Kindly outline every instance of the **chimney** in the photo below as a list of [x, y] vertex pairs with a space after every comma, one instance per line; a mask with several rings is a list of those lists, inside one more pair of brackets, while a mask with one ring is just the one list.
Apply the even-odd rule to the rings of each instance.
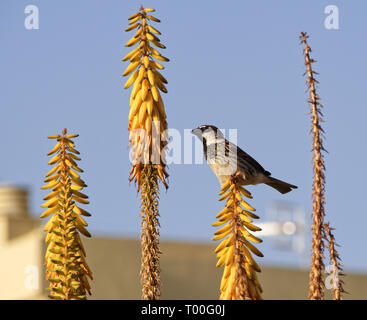
[[28, 217], [28, 189], [23, 187], [5, 184], [0, 184], [0, 216], [17, 217]]

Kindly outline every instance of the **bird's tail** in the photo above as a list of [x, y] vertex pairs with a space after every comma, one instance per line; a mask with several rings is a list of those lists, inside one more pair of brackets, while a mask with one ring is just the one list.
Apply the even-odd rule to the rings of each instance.
[[268, 182], [266, 182], [267, 185], [275, 189], [281, 193], [284, 194], [289, 192], [293, 189], [295, 189], [298, 187], [280, 180], [276, 179], [272, 177], [268, 177]]

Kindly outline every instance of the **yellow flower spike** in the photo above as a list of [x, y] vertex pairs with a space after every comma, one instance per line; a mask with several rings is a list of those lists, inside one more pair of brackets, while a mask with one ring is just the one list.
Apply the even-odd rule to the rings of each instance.
[[80, 175], [76, 173], [76, 172], [69, 168], [69, 173], [71, 177], [72, 175], [73, 179], [81, 180]]
[[262, 271], [256, 262], [253, 258], [251, 254], [248, 249], [244, 246], [242, 248], [243, 253], [246, 258], [247, 264], [248, 264], [253, 268], [249, 268], [249, 272], [248, 272], [250, 277], [252, 278], [253, 276], [253, 271], [260, 272]]
[[122, 60], [122, 61], [126, 61], [133, 57], [137, 52], [140, 53], [140, 52], [139, 48], [137, 48], [133, 50], [125, 56]]
[[60, 155], [58, 154], [57, 154], [47, 163], [50, 165], [57, 163], [60, 159]]
[[[241, 194], [237, 192], [235, 195], [235, 197], [240, 203], [242, 200]], [[232, 192], [229, 192], [230, 195]]]
[[241, 213], [240, 212], [240, 217], [243, 221], [245, 223], [251, 223], [254, 221], [251, 219], [247, 216]]
[[140, 13], [138, 12], [134, 14], [127, 19], [130, 20], [131, 20], [137, 17], [138, 16], [140, 16]]
[[244, 265], [244, 266], [246, 274], [249, 279], [252, 279], [253, 277], [252, 266], [250, 262], [249, 262]]
[[147, 32], [146, 35], [147, 39], [151, 42], [153, 41], [158, 42], [160, 42], [160, 39], [153, 34], [149, 32]]
[[134, 82], [138, 76], [138, 71], [135, 71], [128, 79], [125, 84], [124, 88], [126, 89], [130, 87]]
[[236, 298], [234, 297], [233, 296], [233, 289], [235, 282], [235, 269], [233, 268], [231, 268], [231, 272], [227, 280], [226, 287], [225, 285], [223, 289], [224, 293], [225, 294], [221, 295], [220, 299], [227, 300], [231, 300]]
[[48, 189], [52, 188], [57, 185], [57, 181], [50, 181], [48, 184], [40, 188], [43, 189]]
[[76, 196], [77, 196], [81, 198], [87, 199], [90, 198], [86, 195], [78, 191], [74, 191], [73, 189], [72, 193]]
[[164, 66], [159, 63], [160, 62], [154, 61], [152, 60], [150, 63], [153, 69], [154, 68], [155, 68], [163, 70], [164, 68]]
[[[212, 224], [213, 228], [214, 227], [220, 226], [228, 222], [230, 220], [224, 219], [226, 220], [221, 221], [223, 220], [220, 220]], [[231, 219], [230, 217], [227, 219]]]
[[232, 245], [228, 247], [229, 249], [227, 250], [226, 257], [227, 257], [226, 260], [225, 265], [227, 266], [231, 266], [233, 262], [234, 258], [234, 247], [236, 246]]
[[60, 148], [60, 142], [58, 142], [53, 149], [49, 152], [46, 154], [49, 156], [53, 154], [59, 150]]
[[48, 208], [43, 214], [42, 213], [40, 217], [43, 218], [45, 218], [56, 212], [59, 209], [56, 207], [50, 207], [52, 208]]
[[77, 190], [77, 191], [82, 189], [84, 187], [82, 187], [75, 185], [71, 184], [71, 190]]
[[162, 119], [166, 119], [166, 115], [163, 101], [161, 97], [160, 97], [157, 104], [158, 109], [158, 113], [159, 113]]
[[229, 208], [234, 204], [234, 200], [235, 199], [231, 198], [227, 201], [226, 206], [228, 208]]
[[72, 147], [71, 147], [67, 145], [66, 148], [66, 149], [71, 152], [70, 156], [76, 157], [71, 153], [78, 154], [79, 156], [80, 153]]
[[224, 253], [219, 259], [216, 265], [216, 267], [219, 267], [224, 266], [226, 261], [227, 257]]
[[218, 222], [218, 225], [215, 226], [218, 226], [222, 225], [230, 221], [232, 221], [233, 215], [233, 214], [234, 213], [231, 212], [227, 213], [228, 214], [222, 216], [217, 222]]
[[218, 240], [223, 239], [220, 244], [216, 247], [215, 252], [218, 258], [217, 267], [224, 266], [223, 274], [220, 287], [220, 299], [261, 299], [261, 295], [262, 289], [256, 276], [256, 272], [261, 272], [260, 268], [252, 257], [250, 251], [261, 258], [264, 255], [252, 244], [248, 240], [258, 243], [262, 241], [248, 232], [247, 229], [251, 231], [259, 231], [261, 229], [251, 223], [253, 218], [257, 216], [251, 212], [241, 208], [240, 204], [247, 209], [255, 211], [255, 209], [242, 199], [242, 195], [248, 197], [252, 197], [250, 193], [242, 187], [237, 175], [232, 175], [222, 186], [220, 193], [220, 200], [227, 199], [225, 207], [217, 216], [219, 220], [212, 225], [216, 227], [223, 226], [215, 232], [213, 240]]
[[136, 32], [134, 36], [136, 38], [140, 36], [142, 32], [143, 29], [141, 28], [139, 28]]
[[156, 81], [156, 85], [159, 89], [161, 91], [165, 93], [168, 93], [168, 90], [167, 89], [161, 81], [162, 80], [158, 79]]
[[132, 62], [132, 64], [131, 62], [129, 66], [128, 66], [123, 74], [123, 76], [127, 76], [128, 75], [132, 72], [139, 66], [140, 62]]
[[238, 190], [246, 197], [251, 199], [253, 198], [250, 192], [248, 191], [244, 188], [243, 187], [239, 186]]
[[[140, 39], [138, 38], [132, 37], [125, 45], [126, 47], [130, 47], [134, 45], [139, 42]], [[126, 74], [124, 73], [123, 75], [125, 76]]]
[[252, 218], [255, 219], [260, 219], [258, 218], [260, 217], [255, 214], [249, 211], [245, 210], [244, 210], [240, 207], [238, 207], [238, 211], [242, 213], [242, 214]]
[[73, 194], [72, 198], [73, 200], [79, 203], [84, 204], [89, 204], [89, 201], [85, 199], [81, 198], [77, 196], [74, 196]]
[[[131, 108], [130, 107], [129, 120], [131, 122], [136, 114], [137, 114], [140, 109], [141, 105], [143, 101], [141, 98], [142, 96], [142, 90], [140, 90], [137, 94], [133, 104]], [[132, 127], [135, 128], [135, 126]]]
[[222, 239], [231, 233], [232, 230], [230, 229], [225, 232], [220, 234], [219, 234], [212, 238], [214, 239], [211, 240], [218, 240]]
[[159, 101], [160, 95], [158, 89], [157, 90], [156, 86], [152, 85], [154, 86], [151, 86], [151, 92], [154, 100], [157, 102]]
[[221, 223], [225, 222], [224, 223], [232, 219], [233, 217], [233, 212], [231, 211], [221, 217], [221, 218], [217, 221]]
[[[74, 160], [79, 161], [81, 160], [81, 158], [77, 156], [72, 153], [70, 153], [69, 156], [71, 158]], [[71, 152], [72, 152], [76, 150], [72, 150], [69, 148], [66, 149]]]
[[157, 41], [151, 40], [153, 41], [150, 41], [152, 44], [159, 48], [164, 49], [166, 48], [164, 45]]
[[230, 245], [234, 244], [234, 242], [235, 234], [233, 233], [227, 238], [228, 240], [226, 244], [226, 246], [230, 246]]
[[[129, 139], [131, 146], [132, 169], [128, 180], [136, 182], [138, 194], [140, 191], [142, 226], [141, 236], [142, 252], [142, 263], [141, 274], [143, 287], [142, 294], [143, 299], [158, 299], [160, 294], [159, 244], [158, 219], [159, 212], [158, 207], [159, 179], [167, 189], [169, 187], [166, 181], [168, 174], [165, 169], [165, 163], [156, 163], [165, 158], [165, 143], [159, 142], [164, 140], [161, 133], [167, 129], [166, 114], [162, 98], [159, 89], [166, 94], [167, 90], [162, 83], [167, 83], [162, 75], [158, 76], [155, 72], [157, 68], [164, 69], [162, 65], [154, 62], [152, 54], [159, 56], [158, 60], [168, 62], [166, 57], [161, 58], [159, 52], [151, 47], [151, 43], [161, 48], [166, 48], [157, 37], [160, 32], [151, 25], [151, 21], [159, 22], [159, 20], [146, 14], [154, 10], [141, 7], [139, 12], [130, 17], [130, 26], [126, 30], [137, 30], [133, 38], [128, 41], [126, 46], [137, 46], [124, 57], [123, 61], [130, 61], [131, 63], [124, 72], [124, 77], [134, 71], [137, 75], [130, 76], [125, 88], [132, 86], [130, 98], [130, 107], [128, 119]], [[153, 138], [153, 131], [161, 135], [161, 139]], [[145, 148], [145, 141], [149, 142], [149, 146]], [[147, 136], [142, 136], [143, 131]], [[134, 23], [139, 24], [133, 27]]]
[[[46, 278], [49, 282], [50, 298], [66, 300], [86, 299], [87, 291], [90, 295], [90, 287], [87, 278], [93, 279], [91, 271], [85, 261], [85, 251], [81, 241], [77, 230], [86, 236], [90, 236], [89, 232], [84, 228], [88, 224], [78, 214], [82, 214], [86, 216], [90, 215], [89, 213], [75, 205], [75, 202], [87, 204], [89, 202], [86, 195], [78, 191], [86, 186], [84, 182], [75, 171], [82, 172], [74, 160], [80, 160], [80, 158], [73, 155], [69, 152], [80, 154], [74, 148], [74, 143], [71, 139], [79, 136], [74, 134], [68, 134], [64, 128], [62, 135], [58, 135], [50, 136], [56, 138], [59, 144], [53, 150], [57, 149], [57, 153], [58, 158], [54, 158], [49, 163], [57, 162], [55, 169], [51, 170], [47, 175], [51, 175], [55, 172], [58, 173], [45, 180], [51, 180], [50, 183], [41, 189], [53, 188], [51, 193], [44, 197], [45, 203], [40, 207], [49, 208], [41, 215], [41, 219], [52, 215], [43, 230], [47, 231], [46, 242], [48, 245], [45, 256], [46, 274]], [[72, 182], [78, 185], [73, 185]]]
[[216, 217], [217, 218], [219, 218], [226, 214], [230, 212], [230, 209], [226, 207], [224, 209], [220, 211]]
[[217, 235], [222, 234], [226, 232], [232, 227], [232, 223], [228, 223], [227, 225], [218, 230], [213, 234]]
[[244, 221], [243, 220], [243, 225], [248, 229], [251, 231], [257, 232], [255, 231], [259, 231], [263, 230], [261, 228], [254, 225], [250, 223], [248, 223]]
[[141, 24], [138, 23], [136, 23], [132, 25], [125, 29], [125, 31], [129, 31], [133, 30], [139, 26]]
[[141, 100], [146, 100], [147, 95], [148, 93], [149, 87], [148, 80], [146, 79], [144, 79], [142, 83], [142, 89], [141, 87], [142, 94], [141, 98], [143, 99]]
[[161, 53], [157, 50], [148, 44], [147, 48], [148, 48], [149, 53], [153, 53], [157, 55], [161, 55]]
[[139, 72], [139, 74], [137, 80], [139, 82], [143, 81], [144, 78], [146, 73], [146, 68], [143, 66], [141, 66]]
[[220, 252], [223, 248], [225, 248], [230, 239], [230, 237], [229, 237], [225, 239], [216, 247], [216, 248], [214, 252], [216, 253]]
[[253, 207], [249, 205], [246, 201], [242, 200], [240, 203], [240, 205], [244, 208], [248, 210], [255, 211], [256, 211]]
[[59, 139], [60, 137], [60, 135], [51, 135], [46, 138], [50, 139]]
[[161, 31], [160, 33], [157, 29], [150, 25], [146, 26], [148, 27], [148, 30], [158, 35], [161, 35]]
[[147, 115], [147, 104], [145, 100], [141, 105], [139, 112], [139, 122], [141, 126], [144, 126], [146, 117]]
[[141, 81], [135, 81], [131, 95], [131, 98], [134, 99], [137, 93], [140, 91], [142, 83]]
[[151, 116], [153, 115], [154, 107], [154, 103], [153, 98], [150, 92], [147, 95], [146, 103], [147, 111], [150, 117]]
[[168, 82], [164, 76], [158, 71], [156, 69], [152, 69], [154, 70], [152, 71], [155, 76], [156, 77], [160, 79], [163, 83], [168, 84]]
[[228, 192], [226, 193], [219, 198], [219, 201], [221, 201], [227, 198], [231, 195], [231, 192]]
[[53, 197], [58, 195], [58, 193], [59, 192], [56, 191], [52, 192], [43, 198], [44, 201], [45, 199], [45, 201], [50, 199], [53, 198]]
[[220, 286], [220, 290], [221, 292], [226, 290], [227, 285], [228, 281], [228, 277], [230, 276], [231, 272], [231, 268], [229, 268], [226, 266], [224, 266], [224, 268], [227, 275], [228, 272], [228, 276], [226, 277], [223, 276], [221, 280]]
[[138, 21], [141, 17], [140, 15], [136, 16], [135, 18], [131, 19], [131, 22], [130, 20], [129, 25], [131, 25]]
[[149, 67], [150, 62], [148, 56], [144, 56], [143, 59], [144, 66], [147, 70]]
[[159, 54], [159, 55], [152, 53], [151, 52], [151, 56], [157, 59], [158, 60], [165, 62], [169, 62], [169, 59], [166, 57]]
[[130, 63], [139, 61], [139, 63], [141, 59], [141, 55], [140, 51], [136, 51], [129, 59]]
[[57, 180], [60, 175], [61, 174], [56, 174], [54, 175], [49, 177], [44, 180], [45, 184], [47, 182], [49, 182], [53, 180]]
[[153, 16], [149, 15], [145, 16], [150, 20], [155, 21], [153, 22], [158, 22], [159, 24], [160, 20], [159, 19]]
[[57, 165], [49, 171], [46, 175], [46, 177], [48, 177], [55, 173], [59, 168], [59, 166]]
[[144, 123], [146, 130], [147, 134], [151, 136], [152, 132], [152, 119], [150, 115], [147, 115], [145, 121], [145, 125]]
[[57, 216], [52, 216], [48, 222], [46, 224], [44, 228], [44, 232], [45, 231], [51, 232], [55, 227], [54, 221], [55, 219], [53, 218]]
[[222, 256], [227, 254], [225, 253], [228, 251], [229, 245], [228, 247], [226, 246], [225, 246], [221, 248], [222, 249], [218, 251], [216, 255], [218, 259]]
[[91, 216], [91, 214], [85, 210], [81, 208], [79, 208], [76, 204], [73, 208], [75, 213], [80, 214], [78, 215]]
[[155, 78], [153, 73], [151, 69], [150, 68], [147, 72], [148, 79], [151, 86], [154, 86], [155, 84]]
[[58, 200], [58, 199], [54, 197], [55, 198], [52, 198], [40, 206], [43, 208], [50, 208], [55, 206], [56, 204], [57, 206]]
[[261, 239], [256, 237], [247, 231], [244, 227], [240, 226], [239, 228], [243, 236], [244, 237], [249, 240], [256, 243], [261, 243], [262, 241]]
[[263, 257], [263, 255], [261, 251], [259, 250], [253, 245], [249, 242], [247, 240], [243, 239], [243, 241], [246, 247], [250, 249], [255, 255], [259, 257]]

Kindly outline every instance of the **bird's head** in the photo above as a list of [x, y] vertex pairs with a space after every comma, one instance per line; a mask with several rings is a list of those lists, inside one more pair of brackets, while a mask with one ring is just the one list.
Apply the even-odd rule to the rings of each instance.
[[219, 139], [220, 140], [224, 139], [224, 137], [221, 131], [216, 127], [212, 125], [202, 125], [190, 131], [202, 141], [205, 141], [207, 145], [208, 144], [217, 143]]

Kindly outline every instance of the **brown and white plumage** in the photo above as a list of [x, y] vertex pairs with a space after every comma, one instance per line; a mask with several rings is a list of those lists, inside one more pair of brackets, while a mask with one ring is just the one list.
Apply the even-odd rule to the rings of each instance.
[[192, 133], [198, 137], [203, 143], [205, 157], [208, 164], [215, 174], [222, 185], [229, 177], [237, 171], [241, 172], [241, 183], [244, 185], [254, 185], [264, 183], [274, 188], [283, 194], [284, 194], [298, 187], [296, 186], [271, 177], [271, 173], [267, 171], [254, 159], [240, 148], [234, 144], [225, 139], [221, 131], [213, 125], [204, 125], [192, 130]]

